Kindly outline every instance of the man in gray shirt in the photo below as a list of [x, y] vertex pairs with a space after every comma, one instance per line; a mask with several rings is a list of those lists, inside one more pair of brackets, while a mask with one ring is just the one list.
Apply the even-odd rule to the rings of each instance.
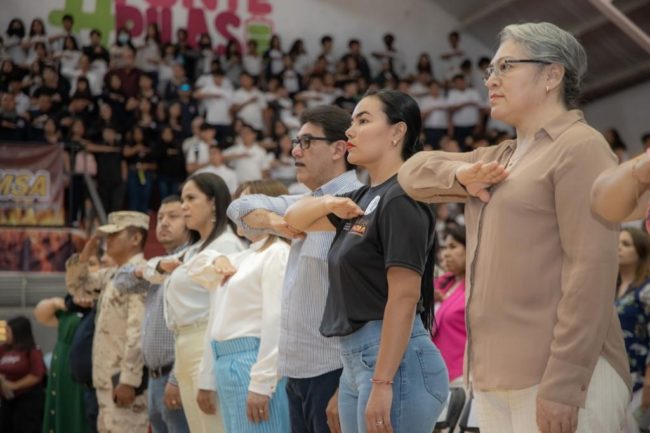
[[[174, 337], [171, 331], [166, 327], [164, 315], [164, 287], [160, 285], [152, 285], [141, 277], [141, 270], [131, 264], [120, 269], [114, 278], [114, 284], [117, 290], [124, 293], [146, 293], [145, 306], [145, 315], [142, 327], [142, 351], [145, 364], [149, 372], [148, 397], [148, 414], [153, 433], [189, 433], [189, 427], [182, 406], [179, 388], [173, 373], [174, 359]], [[181, 210], [181, 202], [179, 196], [169, 196], [162, 200], [157, 217], [156, 235], [158, 240], [170, 254], [180, 250], [188, 244], [189, 234]]]
[[[300, 199], [303, 195], [272, 197], [261, 195], [246, 195], [233, 202], [228, 209], [228, 217], [244, 230], [270, 232], [293, 239], [283, 287], [278, 369], [281, 375], [288, 377], [287, 390], [289, 401], [292, 433], [339, 433], [336, 392], [342, 367], [340, 348], [338, 338], [325, 338], [318, 332], [324, 309], [328, 287], [327, 255], [334, 236], [333, 232], [300, 233], [286, 224], [282, 218], [289, 206]], [[307, 110], [301, 116], [301, 127], [292, 152], [296, 162], [298, 180], [311, 189], [313, 196], [336, 195], [355, 190], [363, 186], [346, 160], [347, 138], [345, 134], [351, 123], [350, 114], [335, 106], [318, 106]]]

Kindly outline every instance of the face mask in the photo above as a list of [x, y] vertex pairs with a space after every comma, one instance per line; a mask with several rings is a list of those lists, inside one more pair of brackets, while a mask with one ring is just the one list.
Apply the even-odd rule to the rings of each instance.
[[120, 33], [118, 36], [118, 41], [123, 44], [124, 44], [128, 43], [129, 39], [129, 35], [125, 33]]

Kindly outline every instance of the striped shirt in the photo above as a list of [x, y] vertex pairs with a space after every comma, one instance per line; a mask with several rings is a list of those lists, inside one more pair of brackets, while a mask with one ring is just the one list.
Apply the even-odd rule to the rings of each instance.
[[[280, 375], [292, 378], [310, 378], [319, 376], [342, 367], [339, 339], [322, 337], [319, 330], [329, 286], [327, 257], [330, 246], [334, 237], [334, 232], [314, 232], [308, 234], [304, 240], [293, 240], [289, 257], [283, 285], [278, 369]], [[243, 222], [242, 218], [257, 209], [263, 209], [283, 216], [288, 207], [303, 197], [302, 195], [271, 197], [260, 195], [246, 195], [235, 201], [228, 208], [228, 217], [247, 231], [254, 231]], [[337, 195], [358, 189], [363, 185], [357, 178], [354, 171], [348, 171], [325, 184], [312, 192], [312, 196]]]
[[[149, 369], [157, 369], [174, 364], [174, 351], [175, 341], [173, 333], [166, 326], [164, 315], [164, 291], [162, 286], [157, 284], [151, 284], [146, 280], [137, 278], [134, 273], [136, 266], [129, 264], [119, 269], [114, 278], [114, 285], [120, 293], [146, 293], [145, 304], [145, 315], [142, 326], [141, 339], [141, 344], [144, 363]], [[176, 380], [173, 373], [170, 377], [170, 382], [176, 384]], [[183, 246], [175, 251], [183, 250]]]

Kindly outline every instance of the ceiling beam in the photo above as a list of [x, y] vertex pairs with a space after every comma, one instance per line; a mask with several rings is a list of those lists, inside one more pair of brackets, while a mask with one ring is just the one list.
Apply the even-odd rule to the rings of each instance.
[[[570, 33], [579, 38], [585, 34], [598, 28], [611, 21], [601, 13], [597, 16], [589, 20], [583, 22], [569, 29]], [[621, 12], [627, 15], [650, 3], [650, 0], [636, 0], [622, 5], [619, 9]]]
[[650, 37], [615, 6], [611, 2], [611, 0], [589, 0], [595, 7], [622, 31], [639, 45], [643, 49], [650, 54]]
[[460, 24], [462, 28], [467, 28], [477, 22], [482, 20], [509, 5], [519, 0], [495, 0], [486, 3], [488, 4], [475, 10], [471, 13], [460, 19]]

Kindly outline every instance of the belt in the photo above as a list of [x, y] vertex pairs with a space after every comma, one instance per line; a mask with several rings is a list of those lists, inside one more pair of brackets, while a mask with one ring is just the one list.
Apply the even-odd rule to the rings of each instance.
[[157, 379], [163, 376], [167, 375], [171, 372], [173, 368], [173, 364], [171, 364], [166, 366], [155, 368], [149, 368], [149, 376], [154, 379]]

